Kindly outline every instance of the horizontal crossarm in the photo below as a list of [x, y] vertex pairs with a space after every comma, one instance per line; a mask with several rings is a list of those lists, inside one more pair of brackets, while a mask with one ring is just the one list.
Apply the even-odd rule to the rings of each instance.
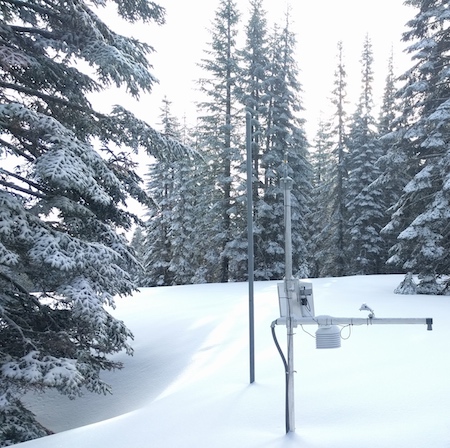
[[[317, 325], [321, 326], [340, 325], [392, 325], [415, 324], [420, 324], [427, 325], [427, 330], [432, 330], [433, 318], [377, 318], [373, 317], [363, 318], [341, 317], [323, 316], [315, 316], [313, 317], [304, 317], [300, 318], [296, 317], [292, 317], [292, 322], [294, 326], [301, 325]], [[282, 317], [275, 320], [277, 325], [286, 325], [286, 317]]]

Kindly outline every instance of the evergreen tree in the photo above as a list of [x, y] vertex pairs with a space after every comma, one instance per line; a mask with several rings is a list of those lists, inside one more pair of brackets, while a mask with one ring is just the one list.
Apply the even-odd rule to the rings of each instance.
[[261, 167], [261, 160], [263, 149], [265, 130], [267, 125], [268, 103], [267, 87], [268, 83], [269, 55], [266, 14], [262, 6], [262, 0], [253, 0], [250, 2], [251, 8], [251, 16], [246, 31], [246, 45], [244, 49], [241, 53], [242, 63], [240, 82], [243, 91], [242, 96], [242, 102], [251, 116], [252, 150], [253, 173], [255, 181], [253, 186], [254, 202], [255, 204], [259, 197], [263, 193], [264, 177], [264, 173]]
[[323, 221], [326, 225], [317, 232], [315, 252], [316, 265], [318, 263], [319, 276], [344, 276], [346, 266], [346, 252], [345, 233], [347, 218], [346, 194], [347, 169], [346, 165], [347, 145], [347, 116], [345, 108], [346, 102], [346, 88], [347, 84], [342, 42], [338, 42], [338, 65], [334, 75], [334, 88], [332, 92], [331, 102], [335, 110], [330, 122], [329, 133], [331, 140], [326, 144], [331, 146], [331, 159], [330, 176], [327, 180], [326, 191], [324, 199], [326, 200], [325, 214]]
[[[203, 161], [190, 158], [186, 156], [172, 162], [173, 178], [173, 184], [171, 193], [170, 228], [169, 236], [171, 247], [171, 259], [169, 265], [169, 270], [172, 274], [174, 284], [187, 284], [192, 283], [198, 268], [197, 259], [198, 243], [201, 238], [197, 234], [198, 223], [201, 215], [199, 207], [202, 194], [199, 190], [199, 167], [203, 168]], [[188, 141], [189, 136], [180, 125], [177, 119], [171, 115], [170, 103], [166, 102], [165, 106], [164, 127], [166, 133], [177, 139]]]
[[[152, 49], [149, 45], [116, 34], [103, 23], [85, 1], [55, 2], [33, 0], [25, 1], [3, 1], [0, 10], [0, 154], [5, 160], [1, 167], [0, 187], [0, 446], [32, 438], [45, 433], [30, 413], [23, 410], [20, 399], [25, 391], [52, 388], [73, 398], [85, 390], [106, 393], [111, 389], [100, 377], [101, 371], [120, 368], [122, 364], [108, 355], [124, 350], [131, 353], [129, 329], [109, 313], [106, 306], [114, 306], [114, 297], [130, 295], [135, 287], [129, 274], [135, 262], [121, 229], [128, 230], [136, 217], [125, 210], [127, 197], [132, 197], [145, 204], [151, 205], [140, 185], [128, 152], [144, 147], [156, 157], [186, 152], [181, 145], [166, 138], [122, 108], [117, 107], [108, 115], [95, 112], [87, 96], [110, 85], [123, 86], [136, 98], [140, 91], [149, 91], [154, 81], [147, 58]], [[116, 0], [118, 14], [125, 20], [163, 23], [164, 10], [152, 2]], [[81, 62], [92, 67], [95, 78], [81, 72]], [[100, 8], [108, 2], [94, 2]]]
[[[238, 52], [241, 61], [238, 82], [238, 91], [240, 102], [251, 115], [253, 183], [253, 203], [257, 205], [259, 196], [263, 193], [263, 171], [261, 167], [262, 148], [267, 118], [267, 98], [266, 89], [267, 85], [268, 53], [267, 22], [262, 0], [253, 0], [249, 3], [251, 8], [249, 21], [246, 27], [246, 42], [244, 48]], [[237, 281], [247, 280], [247, 262], [248, 244], [246, 220], [246, 183], [243, 175], [236, 187], [236, 198], [234, 210], [234, 237], [227, 247], [231, 262], [230, 269], [230, 279]], [[245, 172], [247, 167], [243, 165], [240, 171]]]
[[142, 261], [144, 257], [145, 235], [143, 228], [144, 227], [140, 225], [135, 228], [130, 244], [130, 247], [134, 252], [135, 257], [138, 262], [135, 269], [132, 273], [134, 281], [137, 286], [143, 286], [145, 277], [144, 272]]
[[[388, 67], [382, 103], [378, 123], [379, 144], [382, 156], [378, 159], [376, 168], [379, 173], [378, 177], [368, 188], [379, 197], [383, 204], [383, 216], [381, 224], [383, 230], [390, 220], [392, 206], [396, 204], [401, 195], [405, 182], [405, 177], [403, 171], [405, 165], [403, 157], [399, 157], [399, 151], [391, 151], [396, 123], [400, 114], [399, 103], [397, 100], [396, 79], [394, 75], [393, 53], [391, 52], [388, 62]], [[381, 231], [382, 241], [380, 247], [380, 262], [384, 262], [384, 266], [380, 267], [380, 272], [391, 273], [397, 270], [385, 263], [389, 259], [388, 251], [395, 243], [395, 236]]]
[[[199, 119], [199, 143], [208, 162], [210, 171], [207, 177], [211, 180], [209, 190], [212, 194], [208, 201], [211, 205], [209, 210], [208, 241], [209, 247], [206, 254], [210, 271], [215, 281], [226, 282], [230, 279], [230, 261], [232, 249], [229, 245], [234, 239], [235, 224], [231, 221], [240, 218], [237, 207], [235, 191], [239, 180], [235, 176], [242, 164], [237, 127], [239, 121], [243, 121], [236, 109], [238, 102], [237, 80], [239, 75], [238, 56], [236, 38], [238, 31], [239, 16], [235, 1], [231, 0], [221, 0], [213, 22], [211, 48], [206, 52], [208, 57], [204, 59], [200, 65], [208, 76], [200, 80], [201, 90], [207, 98], [198, 105], [202, 114]], [[244, 228], [242, 223], [238, 228]]]
[[348, 177], [346, 194], [348, 214], [347, 235], [348, 245], [347, 249], [348, 257], [348, 264], [347, 273], [356, 274], [372, 274], [379, 273], [382, 262], [380, 258], [382, 246], [382, 239], [379, 233], [382, 227], [385, 207], [381, 191], [370, 188], [371, 183], [379, 176], [377, 162], [383, 153], [378, 138], [376, 124], [373, 114], [373, 92], [372, 88], [373, 78], [373, 54], [370, 38], [366, 36], [361, 60], [362, 68], [362, 85], [360, 98], [350, 126], [348, 145], [349, 152], [347, 158]]
[[332, 166], [331, 155], [332, 151], [331, 122], [321, 119], [318, 125], [318, 129], [315, 137], [313, 146], [314, 150], [310, 154], [311, 165], [313, 170], [312, 184], [314, 188], [324, 185], [330, 178], [331, 164]]
[[[378, 122], [378, 133], [381, 137], [385, 136], [393, 131], [393, 125], [395, 120], [399, 113], [399, 110], [396, 99], [396, 90], [394, 68], [394, 56], [392, 48], [388, 61], [387, 75], [385, 80], [385, 84]], [[384, 147], [383, 155], [387, 152], [386, 147]]]
[[331, 214], [329, 201], [330, 197], [329, 190], [331, 182], [332, 158], [332, 154], [333, 142], [331, 132], [331, 123], [321, 119], [318, 128], [314, 142], [313, 149], [310, 154], [311, 165], [313, 170], [312, 183], [313, 188], [311, 193], [312, 199], [311, 212], [308, 217], [310, 232], [310, 242], [309, 246], [310, 260], [310, 275], [313, 277], [319, 277], [321, 271], [320, 267], [324, 264], [324, 255], [323, 248], [321, 243], [322, 233], [327, 225], [329, 218]]
[[173, 284], [173, 276], [169, 268], [172, 257], [172, 249], [170, 237], [172, 202], [172, 197], [174, 186], [174, 169], [171, 161], [153, 162], [149, 170], [147, 186], [147, 191], [152, 198], [155, 204], [153, 208], [149, 210], [146, 225], [146, 234], [144, 254], [143, 258], [145, 275], [143, 286], [167, 286]]
[[413, 54], [414, 65], [402, 78], [405, 83], [401, 89], [403, 114], [399, 121], [401, 125], [396, 134], [398, 140], [394, 148], [407, 156], [407, 163], [403, 170], [412, 177], [404, 189], [403, 193], [396, 205], [392, 219], [385, 231], [397, 234], [397, 242], [392, 248], [389, 263], [408, 271], [419, 274], [420, 282], [416, 289], [418, 293], [436, 294], [442, 291], [437, 282], [439, 276], [448, 274], [450, 269], [448, 252], [449, 194], [448, 190], [450, 153], [449, 151], [450, 95], [448, 63], [449, 39], [448, 3], [440, 0], [422, 1], [415, 0], [406, 2], [418, 9], [416, 16], [408, 24], [410, 29], [404, 35], [404, 40], [411, 42], [407, 52]]
[[296, 39], [291, 30], [290, 17], [288, 12], [284, 28], [280, 31], [276, 26], [270, 44], [270, 60], [267, 92], [268, 98], [268, 114], [264, 153], [261, 159], [261, 166], [264, 171], [264, 194], [255, 206], [256, 224], [255, 278], [264, 279], [281, 279], [285, 273], [284, 256], [284, 222], [283, 191], [280, 185], [280, 179], [287, 175], [293, 179], [294, 185], [291, 192], [292, 204], [292, 227], [293, 265], [297, 275], [308, 276], [308, 269], [306, 261], [306, 217], [308, 210], [311, 187], [311, 169], [308, 159], [308, 147], [304, 130], [304, 120], [298, 117], [303, 108], [299, 96], [301, 86], [298, 80], [298, 70], [294, 58]]
[[[143, 284], [150, 286], [197, 283], [207, 282], [205, 262], [202, 252], [208, 242], [204, 240], [203, 227], [205, 192], [211, 188], [205, 185], [203, 176], [206, 169], [204, 161], [199, 158], [186, 157], [168, 162], [156, 163], [150, 166], [148, 187], [149, 193], [157, 205], [153, 210], [146, 223], [146, 238], [144, 243], [145, 279]], [[188, 134], [179, 123], [178, 119], [171, 114], [171, 102], [164, 98], [161, 114], [162, 135], [178, 139], [182, 139], [194, 146]]]
[[[155, 162], [150, 166], [147, 189], [156, 206], [150, 213], [146, 226], [146, 237], [144, 247], [145, 277], [144, 286], [160, 286], [181, 283], [175, 267], [182, 251], [185, 240], [185, 215], [180, 210], [184, 211], [188, 206], [182, 192], [189, 173], [188, 157], [178, 160]], [[171, 103], [165, 96], [160, 114], [162, 133], [165, 137], [181, 140], [181, 127], [178, 120], [171, 112]]]
[[450, 168], [449, 132], [450, 122], [450, 89], [448, 63], [448, 54], [450, 49], [448, 3], [441, 0], [409, 0], [407, 3], [417, 8], [417, 14], [408, 24], [409, 29], [404, 35], [404, 40], [411, 43], [407, 51], [413, 55], [414, 66], [402, 77], [404, 84], [400, 91], [402, 102], [402, 115], [399, 120], [396, 149], [407, 157], [403, 172], [412, 177], [405, 187], [402, 195], [395, 207], [393, 216], [385, 231], [397, 235], [397, 243], [392, 247], [389, 262], [399, 268], [419, 274], [420, 282], [416, 289], [418, 293], [436, 294], [443, 290], [438, 284], [438, 276], [450, 274], [450, 258], [449, 254], [450, 228], [449, 224], [450, 212]]

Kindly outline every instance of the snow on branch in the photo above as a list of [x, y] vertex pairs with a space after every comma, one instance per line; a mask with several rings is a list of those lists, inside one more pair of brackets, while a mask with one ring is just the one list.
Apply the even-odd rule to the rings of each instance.
[[154, 21], [160, 25], [165, 23], [165, 9], [152, 1], [144, 0], [113, 0], [117, 5], [118, 14], [127, 21], [131, 23], [141, 20], [145, 22]]
[[136, 150], [140, 147], [145, 149], [151, 155], [161, 160], [169, 161], [186, 158], [200, 158], [200, 155], [192, 149], [169, 137], [167, 137], [154, 129], [145, 122], [136, 118], [132, 113], [117, 104], [114, 108], [111, 116], [107, 118], [105, 125], [111, 127], [116, 130], [121, 137], [120, 143], [125, 144]]
[[30, 65], [31, 61], [29, 57], [21, 51], [15, 50], [9, 47], [3, 46], [5, 45], [0, 45], [0, 65], [3, 69], [8, 70], [13, 67], [26, 67]]
[[49, 187], [65, 190], [70, 189], [79, 191], [83, 196], [100, 204], [107, 205], [113, 201], [109, 190], [120, 191], [122, 184], [91, 145], [78, 139], [73, 132], [51, 117], [32, 110], [19, 103], [0, 104], [0, 123], [9, 128], [13, 123], [24, 131], [30, 130], [39, 137], [43, 145], [47, 145], [47, 151], [36, 160], [35, 171], [38, 179], [43, 180]]
[[76, 366], [77, 361], [73, 359], [61, 358], [56, 358], [52, 356], [41, 356], [39, 351], [33, 350], [18, 360], [6, 362], [1, 367], [1, 372], [4, 377], [18, 381], [24, 381], [30, 384], [38, 386], [54, 387], [63, 393], [68, 395], [73, 398], [79, 393], [77, 393], [84, 379], [80, 373]]

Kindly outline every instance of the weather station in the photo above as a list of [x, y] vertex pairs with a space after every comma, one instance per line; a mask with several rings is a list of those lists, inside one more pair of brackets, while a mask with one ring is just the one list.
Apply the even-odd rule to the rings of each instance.
[[[341, 330], [338, 325], [351, 325], [416, 324], [425, 324], [428, 330], [432, 330], [433, 318], [377, 318], [373, 309], [364, 302], [359, 310], [368, 313], [366, 317], [337, 317], [325, 315], [315, 316], [313, 289], [312, 283], [294, 278], [292, 272], [291, 204], [291, 191], [293, 184], [292, 179], [287, 176], [287, 166], [288, 162], [286, 153], [284, 162], [285, 166], [284, 176], [281, 180], [281, 185], [284, 190], [285, 251], [285, 277], [283, 282], [278, 283], [278, 293], [280, 317], [272, 322], [271, 327], [273, 338], [284, 365], [286, 377], [286, 433], [295, 431], [294, 388], [294, 329], [300, 325], [314, 325], [318, 327], [315, 335], [316, 349], [332, 349], [341, 347]], [[277, 340], [275, 328], [278, 325], [285, 325], [287, 332], [287, 350], [285, 356]]]

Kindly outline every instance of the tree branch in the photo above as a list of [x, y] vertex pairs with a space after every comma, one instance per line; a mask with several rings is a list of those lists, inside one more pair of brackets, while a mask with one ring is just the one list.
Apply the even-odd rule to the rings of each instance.
[[63, 105], [71, 109], [77, 110], [91, 114], [99, 118], [107, 118], [107, 116], [96, 111], [91, 108], [80, 106], [62, 98], [60, 98], [46, 94], [36, 90], [21, 86], [11, 83], [7, 83], [0, 81], [0, 87], [15, 90], [25, 94], [38, 97], [48, 102], [58, 103]]
[[[30, 296], [29, 292], [18, 283], [5, 273], [1, 271], [0, 272], [0, 277], [1, 277], [5, 280], [13, 284], [15, 288], [16, 288], [22, 293], [28, 296]], [[31, 296], [32, 297], [32, 301], [37, 305], [40, 306], [40, 304], [37, 300], [37, 299]]]
[[32, 187], [36, 188], [37, 190], [42, 191], [46, 193], [50, 193], [36, 183], [17, 174], [8, 171], [2, 168], [0, 168], [0, 173], [13, 177], [25, 183], [26, 183]]
[[28, 155], [27, 154], [8, 142], [2, 139], [0, 139], [0, 144], [6, 147], [12, 151], [12, 152], [17, 154], [23, 157], [30, 162], [34, 162], [35, 160], [36, 159]]
[[37, 349], [36, 345], [30, 340], [30, 339], [26, 337], [22, 329], [15, 321], [10, 318], [9, 318], [7, 314], [2, 306], [0, 306], [0, 316], [13, 328], [20, 334], [24, 342], [24, 343], [28, 344], [34, 348], [36, 351]]
[[5, 3], [9, 3], [18, 6], [18, 7], [27, 8], [34, 10], [42, 14], [55, 17], [59, 16], [51, 10], [44, 8], [40, 6], [26, 1], [16, 0], [4, 0]]
[[22, 33], [28, 33], [39, 34], [47, 38], [52, 39], [50, 38], [55, 38], [51, 33], [45, 30], [34, 28], [18, 26], [11, 26], [11, 30]]
[[41, 199], [45, 199], [47, 197], [43, 194], [41, 194], [25, 188], [20, 187], [14, 184], [4, 181], [0, 179], [0, 185], [2, 185], [5, 187], [28, 194]]

